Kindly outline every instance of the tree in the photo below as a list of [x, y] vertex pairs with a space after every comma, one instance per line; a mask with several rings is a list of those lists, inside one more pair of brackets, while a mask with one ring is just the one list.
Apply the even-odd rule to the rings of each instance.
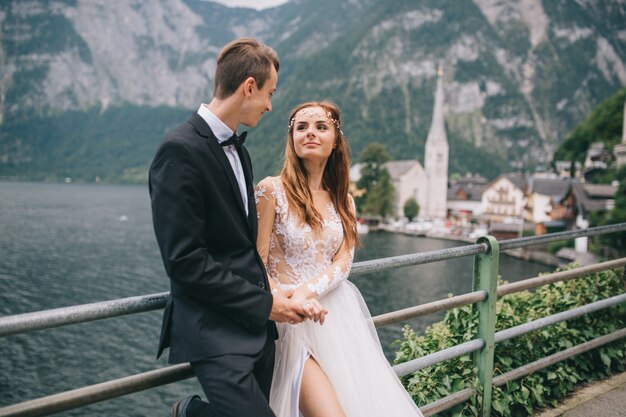
[[364, 214], [386, 216], [393, 214], [395, 193], [390, 175], [384, 165], [387, 161], [391, 160], [391, 156], [384, 146], [379, 143], [372, 143], [364, 148], [359, 158], [359, 162], [363, 164], [361, 168], [361, 177], [357, 183], [357, 187], [366, 191], [362, 196], [356, 199], [357, 209]]
[[415, 199], [416, 198], [409, 198], [404, 204], [403, 209], [405, 217], [409, 220], [410, 220], [418, 216], [420, 208], [419, 205]]
[[[597, 226], [621, 223], [626, 223], [626, 167], [621, 167], [613, 179], [619, 181], [619, 186], [615, 196], [615, 205], [613, 209], [603, 215], [592, 216], [592, 226]], [[602, 244], [608, 247], [615, 257], [621, 256], [626, 254], [626, 232], [619, 232], [615, 233], [610, 233], [598, 236], [598, 241]]]
[[614, 145], [620, 142], [622, 131], [624, 102], [626, 98], [626, 88], [624, 88], [598, 105], [584, 121], [579, 124], [568, 134], [566, 138], [558, 147], [554, 155], [553, 161], [559, 160], [584, 161], [586, 153], [592, 142], [603, 142], [606, 148], [612, 150]]

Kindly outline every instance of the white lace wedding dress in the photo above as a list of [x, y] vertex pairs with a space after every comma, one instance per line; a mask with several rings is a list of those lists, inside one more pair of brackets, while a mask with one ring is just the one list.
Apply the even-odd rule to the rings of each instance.
[[356, 287], [347, 280], [352, 262], [354, 250], [343, 245], [343, 230], [341, 221], [326, 191], [314, 196], [316, 208], [324, 218], [323, 230], [315, 231], [307, 225], [302, 226], [289, 210], [287, 198], [279, 177], [268, 177], [259, 183], [255, 193], [259, 220], [259, 252], [267, 267], [270, 276], [283, 290], [305, 285], [317, 294], [320, 302], [329, 312], [323, 326], [310, 321], [294, 325], [278, 323], [279, 337], [277, 344], [276, 362], [270, 396], [270, 406], [278, 417], [299, 417], [299, 392], [304, 363], [311, 356], [317, 361], [330, 380], [347, 417], [423, 416], [399, 381], [385, 357], [365, 302]]

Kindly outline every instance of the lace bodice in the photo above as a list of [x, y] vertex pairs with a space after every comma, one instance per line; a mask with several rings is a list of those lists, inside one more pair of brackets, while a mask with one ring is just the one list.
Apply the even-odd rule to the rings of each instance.
[[278, 283], [300, 286], [305, 285], [312, 292], [320, 296], [329, 291], [348, 277], [353, 258], [354, 250], [344, 244], [342, 223], [328, 195], [324, 193], [315, 199], [315, 207], [323, 217], [323, 227], [319, 230], [314, 230], [306, 224], [302, 225], [294, 213], [290, 212], [286, 195], [280, 177], [267, 177], [259, 183], [255, 191], [255, 197], [259, 222], [258, 249], [270, 277]]

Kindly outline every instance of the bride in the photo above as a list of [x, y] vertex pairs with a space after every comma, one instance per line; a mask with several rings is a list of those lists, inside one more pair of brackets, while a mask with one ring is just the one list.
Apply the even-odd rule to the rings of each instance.
[[258, 184], [255, 195], [259, 219], [258, 248], [271, 280], [273, 292], [283, 292], [303, 304], [310, 317], [321, 318], [322, 327], [311, 320], [298, 324], [280, 323], [273, 382], [270, 395], [270, 406], [278, 417], [343, 417], [418, 416], [422, 415], [400, 383], [384, 356], [367, 307], [356, 287], [347, 280], [358, 241], [354, 203], [349, 193], [349, 166], [348, 145], [341, 129], [340, 112], [336, 105], [328, 101], [304, 103], [296, 107], [290, 115], [284, 165], [279, 177], [267, 177]]

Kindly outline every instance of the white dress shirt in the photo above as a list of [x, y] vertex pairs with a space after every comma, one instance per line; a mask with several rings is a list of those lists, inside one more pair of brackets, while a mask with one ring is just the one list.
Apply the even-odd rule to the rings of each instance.
[[[248, 214], [248, 203], [245, 178], [240, 158], [234, 145], [231, 145], [222, 147], [229, 161], [238, 183], [246, 214]], [[214, 114], [208, 109], [207, 105], [203, 103], [200, 106], [197, 112], [199, 116], [203, 118], [210, 128], [220, 143], [220, 144], [230, 138], [234, 132]]]

